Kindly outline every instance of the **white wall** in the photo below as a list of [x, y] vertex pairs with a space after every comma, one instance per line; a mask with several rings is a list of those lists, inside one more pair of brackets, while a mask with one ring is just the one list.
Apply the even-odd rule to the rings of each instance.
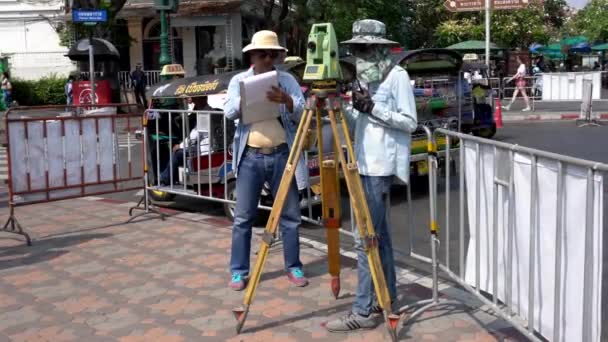
[[195, 27], [182, 27], [183, 56], [184, 68], [186, 73], [186, 77], [191, 77], [197, 75], [196, 66], [196, 31]]
[[75, 68], [75, 66], [65, 55], [69, 49], [59, 45], [59, 37], [51, 24], [55, 25], [60, 19], [62, 0], [47, 2], [36, 6], [34, 0], [26, 3], [10, 0], [0, 0], [0, 53], [10, 55], [11, 73], [13, 77], [29, 79], [36, 79], [54, 73], [61, 75], [66, 75]]
[[129, 36], [133, 39], [130, 46], [129, 50], [130, 64], [130, 69], [134, 70], [136, 65], [139, 63], [143, 63], [143, 41], [142, 18], [128, 18], [127, 20]]

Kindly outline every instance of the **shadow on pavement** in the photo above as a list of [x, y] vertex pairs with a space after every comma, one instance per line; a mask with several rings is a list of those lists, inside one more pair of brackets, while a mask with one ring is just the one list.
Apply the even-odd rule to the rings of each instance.
[[22, 246], [7, 247], [0, 250], [0, 271], [14, 267], [26, 266], [48, 261], [70, 252], [67, 248], [81, 244], [94, 239], [103, 239], [114, 235], [100, 232], [95, 234], [86, 234], [48, 237], [34, 241], [32, 246], [20, 245]]

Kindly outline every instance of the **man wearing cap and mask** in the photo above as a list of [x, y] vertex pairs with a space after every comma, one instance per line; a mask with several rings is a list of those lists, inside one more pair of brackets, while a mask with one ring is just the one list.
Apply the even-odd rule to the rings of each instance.
[[[356, 59], [357, 79], [353, 86], [352, 103], [345, 106], [344, 114], [355, 134], [355, 151], [364, 190], [378, 241], [380, 258], [392, 303], [396, 300], [396, 279], [393, 253], [388, 216], [387, 202], [394, 176], [407, 183], [408, 179], [411, 133], [417, 128], [417, 117], [415, 101], [410, 79], [406, 71], [391, 60], [389, 47], [398, 43], [385, 39], [386, 27], [381, 21], [365, 19], [356, 21], [353, 25], [353, 39], [341, 43], [347, 45]], [[326, 323], [327, 330], [334, 332], [347, 332], [359, 329], [370, 329], [376, 326], [381, 310], [376, 300], [367, 255], [359, 238], [357, 238], [356, 245], [358, 257], [358, 284], [355, 302], [350, 313], [344, 316]]]
[[[269, 182], [274, 197], [276, 195], [304, 107], [305, 101], [298, 82], [289, 73], [278, 71], [278, 79], [279, 87], [273, 87], [266, 95], [267, 99], [277, 104], [277, 109], [280, 114], [278, 118], [243, 125], [241, 118], [242, 113], [239, 82], [248, 77], [274, 70], [274, 65], [287, 50], [279, 45], [276, 33], [269, 31], [260, 31], [254, 34], [252, 42], [242, 50], [250, 54], [252, 65], [250, 69], [233, 77], [229, 84], [224, 110], [226, 117], [233, 120], [238, 120], [234, 141], [234, 156], [236, 177], [236, 203], [234, 215], [230, 268], [232, 277], [229, 283], [230, 288], [239, 291], [245, 288], [249, 273], [252, 226], [255, 220], [259, 200], [264, 183]], [[299, 227], [301, 222], [298, 192], [298, 187], [305, 188], [307, 179], [305, 166], [302, 160], [297, 166], [296, 177], [290, 188], [280, 217], [279, 226], [282, 238], [285, 267], [289, 281], [299, 287], [306, 286], [308, 282], [303, 273], [299, 253]]]

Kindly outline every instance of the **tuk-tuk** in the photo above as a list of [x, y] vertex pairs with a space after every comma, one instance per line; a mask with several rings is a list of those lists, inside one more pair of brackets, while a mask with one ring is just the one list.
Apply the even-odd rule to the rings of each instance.
[[[154, 120], [148, 120], [148, 145], [149, 183], [156, 185], [160, 183], [157, 172], [157, 164], [162, 171], [168, 164], [172, 146], [180, 143], [182, 133], [195, 126], [201, 140], [192, 139], [184, 145], [185, 160], [185, 168], [180, 164], [178, 174], [174, 176], [174, 182], [179, 184], [178, 188], [188, 190], [206, 197], [221, 200], [226, 199], [232, 201], [236, 200], [235, 182], [236, 178], [233, 170], [232, 147], [236, 125], [234, 121], [225, 119], [221, 112], [229, 82], [239, 71], [216, 75], [207, 75], [176, 79], [160, 83], [149, 90], [147, 96], [152, 99], [152, 105], [148, 112], [148, 117]], [[302, 209], [308, 209], [312, 206], [320, 204], [319, 165], [315, 154], [307, 153], [310, 189], [300, 190], [300, 204]], [[173, 118], [169, 123], [166, 117], [156, 131], [155, 109], [171, 109], [201, 111], [213, 111], [213, 114], [197, 114], [198, 118], [189, 118], [185, 120]], [[156, 201], [172, 201], [177, 193], [158, 190], [150, 190], [150, 197]], [[260, 205], [271, 207], [273, 201], [269, 184], [265, 184]], [[234, 204], [224, 203], [224, 210], [227, 217], [234, 219]], [[179, 133], [180, 138], [168, 135], [168, 130]], [[185, 123], [189, 128], [182, 127], [182, 121], [190, 121]], [[167, 106], [167, 102], [173, 103]]]

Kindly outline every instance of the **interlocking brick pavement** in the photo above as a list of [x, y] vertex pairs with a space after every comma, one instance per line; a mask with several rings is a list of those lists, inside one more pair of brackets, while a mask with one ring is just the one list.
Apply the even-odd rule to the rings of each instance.
[[[20, 237], [0, 232], [0, 341], [265, 341], [383, 341], [388, 339], [382, 324], [370, 331], [345, 334], [330, 334], [321, 327], [322, 323], [350, 309], [356, 284], [356, 262], [343, 256], [342, 293], [337, 301], [330, 293], [325, 254], [321, 251], [303, 245], [301, 255], [311, 285], [304, 288], [294, 288], [284, 276], [281, 247], [273, 247], [258, 292], [242, 334], [236, 335], [232, 309], [241, 305], [244, 293], [227, 289], [231, 223], [224, 218], [190, 213], [175, 213], [165, 221], [149, 215], [126, 225], [127, 207], [114, 201], [78, 199], [16, 208], [17, 217], [34, 239], [32, 247], [26, 247]], [[400, 328], [399, 340], [429, 341], [517, 341], [526, 339], [507, 324], [469, 300], [466, 305], [460, 304], [444, 305], [424, 313], [415, 323]], [[411, 269], [400, 277], [399, 292], [401, 305], [430, 296], [430, 290], [423, 286], [426, 277]], [[443, 295], [451, 296], [460, 292], [456, 287], [443, 285]], [[6, 221], [8, 209], [0, 209], [1, 219]], [[254, 252], [257, 248], [260, 237], [254, 234]]]

